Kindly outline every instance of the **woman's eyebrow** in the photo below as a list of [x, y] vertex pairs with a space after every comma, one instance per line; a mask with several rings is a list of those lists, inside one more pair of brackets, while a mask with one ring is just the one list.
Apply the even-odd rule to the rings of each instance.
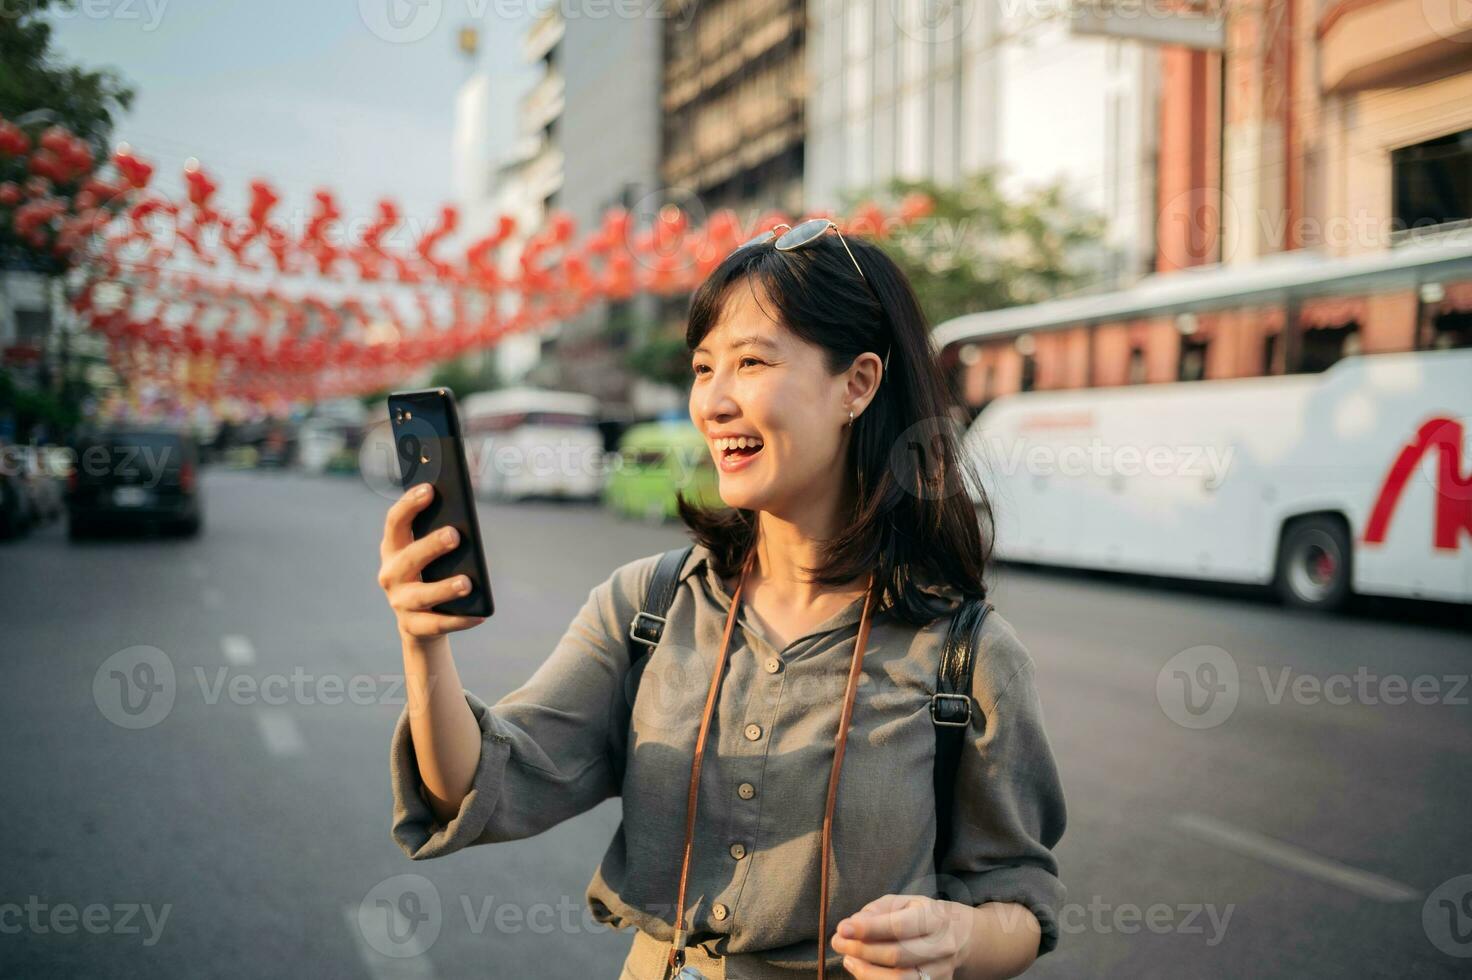
[[[773, 351], [778, 351], [777, 345], [767, 338], [757, 335], [751, 335], [738, 338], [729, 345], [730, 350], [748, 346], [757, 346]], [[694, 349], [693, 353], [709, 353], [708, 348], [701, 346]]]

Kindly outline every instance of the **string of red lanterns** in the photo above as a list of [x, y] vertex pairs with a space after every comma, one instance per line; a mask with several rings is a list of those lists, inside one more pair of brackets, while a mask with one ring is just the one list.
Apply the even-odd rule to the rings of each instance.
[[[566, 319], [602, 300], [624, 300], [642, 292], [668, 296], [690, 291], [741, 241], [790, 218], [770, 211], [745, 228], [736, 212], [719, 209], [697, 228], [681, 208], [666, 204], [644, 228], [625, 209], [609, 209], [596, 229], [579, 240], [573, 218], [558, 211], [518, 242], [515, 219], [501, 214], [487, 231], [457, 249], [460, 212], [447, 204], [434, 223], [400, 246], [405, 219], [393, 200], [380, 200], [372, 220], [351, 236], [333, 191], [318, 189], [295, 230], [279, 216], [282, 197], [265, 179], [250, 182], [244, 214], [232, 214], [217, 203], [218, 184], [193, 160], [183, 171], [184, 199], [176, 200], [151, 188], [155, 170], [123, 143], [113, 151], [106, 174], [86, 143], [58, 125], [47, 128], [34, 143], [21, 127], [0, 117], [0, 157], [25, 161], [26, 181], [0, 181], [0, 217], [28, 247], [51, 254], [73, 273], [73, 310], [107, 341], [110, 366], [131, 384], [150, 383], [198, 400], [230, 397], [264, 405], [351, 395], [387, 388], [423, 366], [494, 346], [507, 336]], [[870, 201], [838, 221], [844, 233], [879, 238], [930, 213], [930, 199], [914, 194], [889, 213]]]

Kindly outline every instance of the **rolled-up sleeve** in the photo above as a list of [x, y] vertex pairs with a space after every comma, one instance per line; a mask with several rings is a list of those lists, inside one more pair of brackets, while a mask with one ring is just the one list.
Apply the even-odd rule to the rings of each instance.
[[525, 684], [490, 706], [467, 690], [464, 694], [481, 730], [481, 753], [470, 790], [453, 819], [441, 825], [425, 797], [417, 763], [407, 705], [399, 717], [391, 740], [392, 832], [395, 841], [414, 860], [447, 855], [468, 846], [530, 837], [585, 811], [619, 792], [612, 753], [623, 752], [626, 734], [615, 722], [629, 663], [624, 633], [633, 610], [632, 591], [648, 577], [653, 561], [627, 564], [594, 589], [552, 652]]
[[990, 902], [1014, 902], [1031, 909], [1042, 927], [1039, 956], [1055, 948], [1058, 938], [1058, 918], [1066, 895], [1053, 850], [1065, 829], [1066, 809], [1060, 780], [1044, 726], [1041, 706], [1034, 683], [1034, 663], [1009, 626], [984, 631], [975, 678], [972, 691], [985, 719], [984, 729], [970, 728], [958, 769], [953, 812], [953, 839], [939, 871], [956, 885], [953, 898], [977, 906]]

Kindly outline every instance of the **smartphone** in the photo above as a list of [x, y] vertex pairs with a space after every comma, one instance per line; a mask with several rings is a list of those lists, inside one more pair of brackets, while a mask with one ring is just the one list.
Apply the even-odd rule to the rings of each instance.
[[490, 617], [495, 611], [458, 415], [453, 394], [448, 388], [439, 387], [391, 393], [388, 398], [388, 411], [404, 490], [426, 481], [434, 486], [433, 500], [413, 518], [412, 527], [416, 541], [444, 526], [455, 526], [461, 537], [455, 549], [430, 561], [422, 571], [422, 581], [434, 583], [463, 573], [471, 580], [471, 592], [431, 607], [436, 612], [453, 615]]

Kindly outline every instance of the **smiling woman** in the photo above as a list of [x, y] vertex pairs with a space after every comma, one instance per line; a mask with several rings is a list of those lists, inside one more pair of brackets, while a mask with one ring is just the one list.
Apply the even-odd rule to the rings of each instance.
[[[724, 260], [692, 298], [687, 338], [693, 372], [688, 412], [716, 464], [720, 507], [677, 500], [695, 545], [626, 562], [594, 589], [548, 659], [524, 685], [491, 706], [461, 688], [445, 634], [476, 624], [436, 620], [422, 609], [437, 598], [416, 572], [443, 545], [412, 539], [407, 527], [424, 500], [407, 494], [387, 517], [380, 580], [399, 616], [410, 698], [393, 738], [394, 839], [415, 860], [540, 833], [614, 795], [623, 798], [623, 820], [586, 892], [595, 920], [635, 934], [619, 980], [790, 980], [846, 974], [864, 980], [940, 980], [1014, 976], [1056, 945], [1063, 892], [1052, 850], [1064, 831], [1065, 807], [1026, 648], [1002, 615], [986, 607], [991, 507], [959, 447], [953, 409], [916, 298], [897, 267], [873, 244], [842, 240], [822, 221], [745, 245]], [[974, 671], [941, 694], [936, 677], [964, 659], [948, 637], [973, 636]], [[642, 612], [658, 596], [663, 615]]]
[[[909, 584], [913, 573], [947, 582], [967, 596], [984, 597], [992, 524], [990, 506], [981, 482], [960, 450], [951, 412], [953, 400], [934, 360], [924, 316], [906, 278], [881, 249], [867, 242], [825, 235], [789, 252], [772, 243], [750, 244], [729, 255], [692, 297], [686, 340], [692, 352], [691, 419], [708, 438], [721, 475], [720, 494], [729, 508], [715, 511], [682, 505], [679, 513], [699, 541], [712, 549], [719, 574], [733, 577], [763, 529], [782, 546], [782, 559], [794, 559], [810, 551], [818, 560], [800, 569], [790, 560], [778, 571], [763, 561], [753, 584], [774, 571], [808, 601], [828, 587], [851, 587], [870, 573], [895, 596], [899, 616], [917, 626], [934, 618], [922, 591]], [[798, 548], [788, 549], [793, 523], [805, 525]], [[761, 452], [734, 450], [729, 439], [758, 443]], [[878, 352], [894, 353], [890, 377]], [[758, 515], [770, 522], [759, 530]]]

